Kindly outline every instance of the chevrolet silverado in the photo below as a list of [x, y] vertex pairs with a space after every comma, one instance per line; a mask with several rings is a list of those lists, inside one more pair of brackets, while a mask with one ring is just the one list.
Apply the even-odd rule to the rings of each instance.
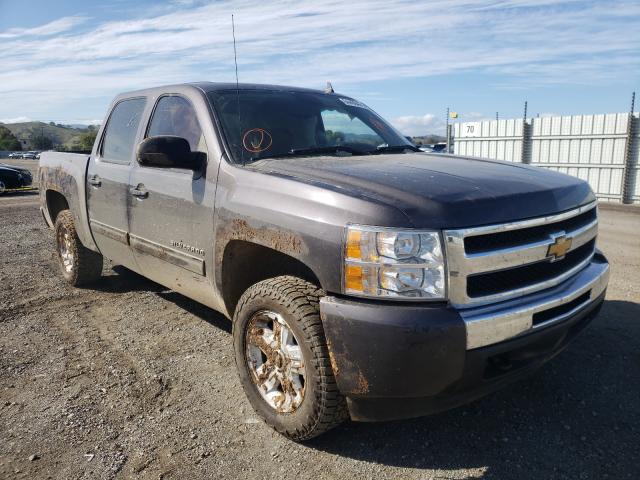
[[39, 170], [41, 210], [53, 233], [62, 277], [74, 287], [97, 282], [106, 258], [226, 315], [231, 321], [237, 371], [248, 400], [257, 413], [277, 431], [299, 442], [318, 435], [346, 420], [373, 421], [407, 418], [438, 412], [471, 401], [529, 373], [560, 352], [597, 313], [603, 303], [609, 275], [608, 261], [596, 247], [598, 223], [596, 199], [587, 183], [566, 175], [521, 164], [422, 152], [363, 103], [335, 92], [252, 84], [197, 83], [161, 87], [121, 94], [113, 101], [90, 154], [43, 152]]

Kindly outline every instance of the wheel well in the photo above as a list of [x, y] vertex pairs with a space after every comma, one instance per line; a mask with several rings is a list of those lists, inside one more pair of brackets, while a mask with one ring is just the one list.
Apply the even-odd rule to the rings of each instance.
[[47, 190], [46, 195], [46, 199], [47, 209], [52, 223], [55, 223], [56, 219], [58, 215], [62, 210], [69, 209], [68, 203], [65, 197], [61, 193], [51, 190]]
[[283, 275], [291, 275], [299, 277], [321, 287], [319, 280], [310, 268], [298, 259], [270, 248], [253, 243], [240, 240], [232, 240], [226, 247], [223, 257], [222, 272], [222, 292], [227, 312], [232, 316], [239, 300], [243, 293], [251, 286], [263, 280]]

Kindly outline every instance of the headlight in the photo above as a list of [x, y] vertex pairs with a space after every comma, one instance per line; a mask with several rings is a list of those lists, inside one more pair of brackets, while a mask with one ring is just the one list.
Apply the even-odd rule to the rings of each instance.
[[348, 226], [346, 235], [344, 277], [345, 293], [371, 297], [389, 297], [399, 299], [444, 299], [446, 295], [445, 290], [445, 267], [439, 231], [416, 231], [398, 230], [380, 227], [356, 226]]

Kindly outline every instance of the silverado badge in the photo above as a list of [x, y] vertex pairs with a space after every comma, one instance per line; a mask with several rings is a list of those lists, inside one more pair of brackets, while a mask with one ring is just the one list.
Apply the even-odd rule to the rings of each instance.
[[185, 250], [189, 252], [198, 254], [203, 256], [206, 254], [205, 253], [204, 249], [200, 249], [186, 244], [181, 241], [175, 241], [171, 240], [171, 246], [177, 247], [181, 249]]

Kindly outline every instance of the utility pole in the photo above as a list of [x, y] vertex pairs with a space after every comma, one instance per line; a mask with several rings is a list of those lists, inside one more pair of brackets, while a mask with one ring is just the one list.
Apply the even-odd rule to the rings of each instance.
[[531, 125], [527, 121], [527, 117], [528, 103], [526, 100], [524, 103], [523, 121], [522, 124], [522, 138], [521, 159], [521, 163], [526, 164], [531, 164], [531, 154], [532, 150], [531, 141]]
[[637, 134], [640, 122], [634, 115], [635, 105], [635, 91], [632, 92], [630, 113], [628, 119], [628, 126], [625, 153], [625, 164], [623, 176], [623, 181], [622, 204], [632, 204], [636, 183], [634, 172], [637, 166], [638, 158]]
[[446, 113], [446, 126], [448, 132], [449, 120], [450, 112], [450, 108], [448, 107], [447, 106]]
[[449, 119], [450, 113], [450, 109], [451, 108], [447, 107], [446, 114], [446, 150], [448, 154], [450, 151], [450, 139], [451, 137], [450, 132]]

